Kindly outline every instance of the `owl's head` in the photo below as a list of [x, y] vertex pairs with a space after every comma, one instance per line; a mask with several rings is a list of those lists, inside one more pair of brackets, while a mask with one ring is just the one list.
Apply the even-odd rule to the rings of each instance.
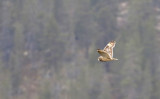
[[103, 57], [101, 56], [99, 56], [98, 59], [98, 61], [103, 61]]

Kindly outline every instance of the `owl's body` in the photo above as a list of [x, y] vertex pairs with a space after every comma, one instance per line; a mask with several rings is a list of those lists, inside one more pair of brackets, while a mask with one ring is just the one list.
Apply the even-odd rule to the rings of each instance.
[[113, 49], [115, 46], [116, 42], [114, 41], [112, 41], [108, 43], [103, 50], [97, 49], [97, 51], [101, 56], [98, 57], [98, 61], [104, 62], [108, 61], [117, 60], [119, 59], [113, 58]]

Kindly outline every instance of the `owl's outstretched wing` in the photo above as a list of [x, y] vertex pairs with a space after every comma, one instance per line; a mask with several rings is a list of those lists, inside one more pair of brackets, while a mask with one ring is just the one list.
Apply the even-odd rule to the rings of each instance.
[[109, 42], [106, 46], [105, 46], [103, 50], [108, 53], [112, 58], [113, 56], [113, 49], [115, 46], [116, 42], [114, 41]]
[[97, 52], [102, 56], [109, 59], [111, 58], [110, 53], [109, 55], [106, 51], [98, 49]]
[[114, 48], [116, 43], [116, 41], [110, 41], [104, 48], [104, 49], [102, 50], [107, 51], [108, 48]]

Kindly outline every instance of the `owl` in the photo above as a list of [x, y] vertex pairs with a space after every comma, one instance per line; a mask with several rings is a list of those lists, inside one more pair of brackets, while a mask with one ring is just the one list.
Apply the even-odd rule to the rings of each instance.
[[101, 55], [98, 57], [98, 61], [104, 62], [108, 61], [117, 60], [119, 59], [113, 58], [113, 48], [115, 47], [116, 41], [110, 41], [104, 48], [103, 50], [99, 49], [97, 49], [97, 52]]

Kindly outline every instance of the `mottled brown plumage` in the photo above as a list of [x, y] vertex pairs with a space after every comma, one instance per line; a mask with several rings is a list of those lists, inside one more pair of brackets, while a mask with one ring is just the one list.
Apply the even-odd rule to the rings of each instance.
[[98, 61], [106, 62], [107, 61], [117, 60], [119, 59], [113, 58], [113, 49], [115, 46], [116, 42], [114, 41], [109, 42], [106, 46], [105, 46], [103, 50], [99, 49], [97, 49], [97, 51], [101, 56], [98, 57]]

